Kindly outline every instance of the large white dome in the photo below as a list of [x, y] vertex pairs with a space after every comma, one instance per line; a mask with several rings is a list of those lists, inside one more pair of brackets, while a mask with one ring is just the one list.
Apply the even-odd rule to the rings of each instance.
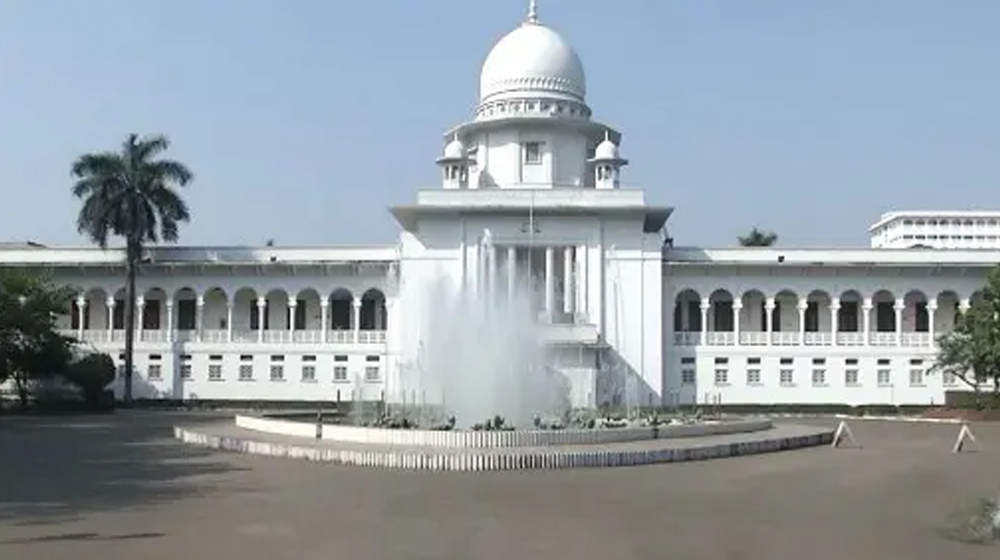
[[542, 95], [585, 102], [586, 82], [583, 66], [578, 55], [563, 37], [548, 27], [540, 24], [532, 17], [522, 25], [506, 35], [493, 47], [483, 64], [480, 79], [480, 104], [495, 99], [531, 95]]

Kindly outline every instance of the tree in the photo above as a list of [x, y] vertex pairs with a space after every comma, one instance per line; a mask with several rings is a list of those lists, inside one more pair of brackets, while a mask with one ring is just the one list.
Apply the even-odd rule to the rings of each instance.
[[44, 277], [22, 269], [0, 269], [0, 383], [13, 379], [22, 407], [28, 404], [30, 381], [47, 378], [65, 371], [71, 359], [74, 345], [73, 339], [62, 336], [56, 330], [55, 317], [68, 311], [74, 292], [72, 288], [55, 286]]
[[740, 246], [747, 247], [769, 247], [774, 245], [778, 241], [778, 236], [776, 233], [759, 229], [755, 227], [745, 236], [739, 236], [738, 239]]
[[189, 208], [174, 188], [186, 186], [193, 178], [191, 171], [179, 161], [156, 158], [169, 148], [169, 141], [163, 136], [140, 137], [131, 133], [124, 142], [120, 152], [102, 152], [81, 155], [72, 165], [72, 174], [76, 181], [71, 192], [83, 202], [77, 220], [77, 230], [103, 249], [107, 247], [109, 236], [121, 237], [125, 243], [126, 294], [125, 298], [124, 401], [129, 404], [132, 399], [133, 351], [135, 330], [136, 278], [146, 245], [161, 242], [177, 242], [180, 223], [190, 220]]
[[977, 406], [983, 407], [980, 391], [983, 384], [992, 383], [993, 405], [1000, 403], [1000, 265], [993, 268], [988, 275], [982, 294], [982, 299], [974, 303], [967, 312], [957, 318], [955, 330], [937, 338], [938, 349], [936, 362], [932, 370], [953, 376], [972, 388], [976, 395]]

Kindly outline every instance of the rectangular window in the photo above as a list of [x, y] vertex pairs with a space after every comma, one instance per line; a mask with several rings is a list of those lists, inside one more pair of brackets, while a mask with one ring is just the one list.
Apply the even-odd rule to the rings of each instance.
[[780, 358], [780, 364], [783, 365], [792, 365], [793, 363], [793, 358], [787, 357], [783, 357], [785, 358]]
[[826, 373], [825, 369], [812, 369], [812, 382], [813, 386], [826, 386]]
[[747, 358], [747, 364], [750, 365], [757, 365], [761, 364], [761, 358], [759, 357], [751, 357]]
[[365, 369], [365, 382], [375, 382], [379, 381], [380, 375], [380, 368], [377, 366], [367, 366]]
[[747, 385], [753, 386], [757, 386], [762, 384], [761, 379], [761, 373], [760, 369], [748, 369], [746, 372], [746, 379]]
[[683, 369], [681, 372], [681, 378], [682, 384], [687, 385], [694, 385], [696, 382], [696, 369]]
[[193, 377], [193, 372], [191, 364], [187, 363], [180, 364], [180, 371], [179, 375], [182, 380], [191, 380]]
[[859, 371], [856, 369], [846, 369], [845, 372], [845, 385], [851, 387], [855, 387], [860, 385], [859, 380]]
[[787, 387], [794, 386], [794, 370], [790, 369], [781, 369], [779, 373], [780, 385]]
[[284, 362], [285, 357], [283, 356], [285, 355], [272, 355], [270, 358], [271, 362]]
[[716, 386], [723, 386], [728, 385], [728, 370], [724, 368], [716, 368], [714, 374], [714, 382]]
[[316, 366], [312, 365], [303, 365], [301, 372], [301, 380], [304, 382], [316, 382]]
[[524, 158], [524, 163], [531, 165], [542, 164], [542, 142], [526, 142], [523, 144]]
[[880, 387], [885, 387], [891, 385], [891, 369], [877, 369], [877, 382]]
[[957, 378], [953, 373], [945, 372], [942, 376], [942, 381], [944, 385], [949, 387], [957, 385]]
[[238, 377], [240, 381], [252, 381], [254, 372], [253, 371], [253, 364], [240, 364], [238, 372]]
[[347, 381], [348, 375], [348, 370], [347, 366], [343, 365], [336, 365], [334, 368], [334, 382], [343, 382]]
[[304, 355], [302, 358], [302, 362], [315, 362], [316, 360], [316, 356], [314, 355]]
[[924, 386], [924, 370], [919, 368], [914, 368], [909, 371], [909, 378], [910, 386], [915, 387], [920, 387]]
[[158, 381], [162, 379], [162, 366], [159, 364], [150, 364], [147, 368], [147, 379], [151, 381]]
[[208, 369], [209, 379], [211, 381], [221, 381], [223, 378], [223, 372], [222, 365], [218, 364], [211, 364]]
[[284, 365], [270, 365], [270, 381], [284, 381]]

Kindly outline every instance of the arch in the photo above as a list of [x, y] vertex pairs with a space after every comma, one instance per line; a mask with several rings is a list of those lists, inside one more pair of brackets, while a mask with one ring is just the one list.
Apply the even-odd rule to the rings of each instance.
[[715, 332], [733, 332], [735, 329], [733, 311], [734, 298], [732, 294], [729, 290], [722, 288], [718, 288], [711, 293], [709, 297], [709, 305], [708, 330]]
[[863, 303], [864, 299], [861, 293], [855, 289], [847, 289], [840, 293], [839, 298], [839, 309], [837, 313], [837, 332], [852, 333], [861, 332], [863, 327]]
[[701, 315], [700, 308], [701, 296], [697, 291], [691, 288], [684, 288], [678, 292], [675, 298], [673, 321], [675, 332], [701, 332]]
[[799, 329], [799, 314], [797, 309], [800, 298], [796, 291], [788, 288], [777, 290], [774, 296], [774, 302], [775, 306], [772, 312], [772, 331], [777, 332], [797, 332]]
[[905, 332], [929, 332], [929, 314], [927, 308], [929, 299], [927, 295], [922, 291], [918, 289], [911, 289], [904, 294], [903, 299], [904, 310], [902, 316], [902, 330]]
[[272, 288], [264, 294], [265, 305], [263, 330], [287, 330], [290, 326], [290, 318], [289, 295], [286, 289], [280, 288]]
[[767, 297], [763, 291], [755, 288], [753, 288], [743, 292], [740, 298], [742, 308], [740, 311], [740, 322], [741, 331], [748, 332], [765, 332], [767, 328], [766, 323], [766, 313], [765, 309]]
[[319, 293], [316, 289], [310, 287], [302, 289], [295, 295], [296, 305], [294, 315], [294, 326], [296, 330], [321, 330], [321, 297]]
[[353, 329], [355, 322], [353, 310], [353, 305], [354, 297], [351, 291], [345, 288], [337, 288], [331, 292], [329, 300], [329, 318], [331, 330], [349, 330]]
[[951, 332], [955, 328], [957, 320], [960, 315], [960, 303], [961, 299], [956, 291], [950, 290], [943, 290], [937, 294], [936, 298], [937, 308], [934, 314], [934, 324], [936, 333], [944, 333]]
[[804, 317], [805, 323], [804, 328], [805, 332], [830, 332], [832, 329], [832, 316], [831, 305], [833, 301], [832, 297], [827, 291], [820, 289], [814, 289], [806, 295], [805, 301], [806, 307]]
[[885, 289], [880, 289], [873, 293], [871, 300], [872, 306], [869, 317], [870, 327], [873, 332], [884, 333], [896, 332], [896, 313], [895, 309], [896, 299], [894, 294], [891, 290]]
[[213, 287], [206, 290], [203, 294], [203, 329], [226, 331], [229, 326], [229, 301], [226, 291], [220, 287]]
[[[107, 305], [108, 293], [103, 287], [91, 287], [81, 291], [77, 299], [82, 298], [84, 307], [83, 312], [83, 321], [82, 330], [106, 330], [108, 323]], [[80, 310], [78, 301], [74, 301], [71, 310], [73, 315], [70, 319], [70, 327], [74, 329], [80, 329]]]
[[259, 330], [259, 318], [257, 306], [258, 294], [254, 288], [248, 287], [240, 287], [233, 292], [231, 300], [233, 307], [233, 322], [232, 327], [234, 331], [246, 332]]
[[165, 290], [157, 287], [153, 287], [146, 290], [143, 295], [144, 305], [141, 326], [143, 330], [162, 330], [166, 328], [166, 305], [169, 297]]
[[379, 331], [386, 330], [387, 324], [387, 314], [386, 299], [384, 293], [380, 290], [376, 288], [372, 288], [363, 293], [361, 298], [360, 321], [360, 330], [374, 330]]

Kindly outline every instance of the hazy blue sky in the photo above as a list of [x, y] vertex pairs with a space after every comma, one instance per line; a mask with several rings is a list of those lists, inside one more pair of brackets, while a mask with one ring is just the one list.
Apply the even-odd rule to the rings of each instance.
[[[186, 162], [198, 176], [187, 195], [195, 218], [181, 234], [185, 244], [258, 244], [274, 237], [280, 245], [392, 243], [398, 230], [385, 207], [412, 201], [416, 189], [440, 184], [435, 164], [446, 128], [469, 118], [476, 102], [480, 64], [494, 42], [523, 19], [527, 0], [2, 0], [0, 8], [0, 240], [36, 240], [52, 244], [79, 244], [68, 168], [79, 152], [116, 148], [127, 133], [166, 133], [174, 143], [171, 155]], [[783, 245], [829, 246], [866, 244], [866, 227], [887, 209], [999, 209], [1000, 145], [1000, 3], [996, 0], [663, 0], [540, 0], [541, 19], [565, 35], [583, 57], [594, 118], [623, 130], [625, 155], [632, 160], [624, 182], [647, 190], [649, 200], [677, 207], [670, 224], [678, 244], [731, 245], [735, 235], [756, 224], [780, 232]]]

